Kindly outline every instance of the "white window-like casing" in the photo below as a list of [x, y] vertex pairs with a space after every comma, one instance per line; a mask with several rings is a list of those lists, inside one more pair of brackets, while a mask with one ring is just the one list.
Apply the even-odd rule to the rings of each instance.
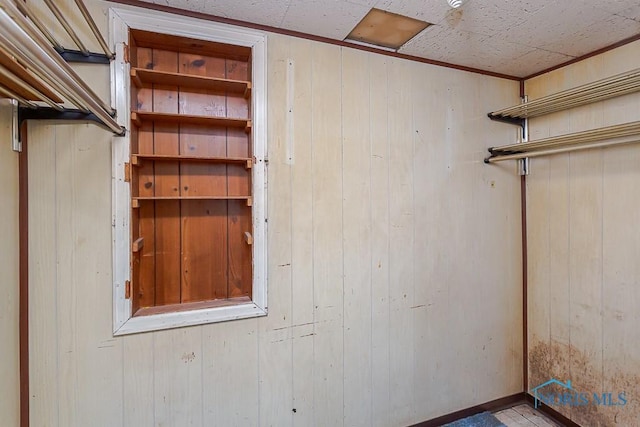
[[[267, 315], [266, 208], [266, 93], [266, 34], [258, 31], [150, 10], [112, 8], [109, 13], [110, 25], [110, 42], [117, 54], [111, 65], [111, 81], [112, 103], [118, 114], [117, 119], [119, 124], [126, 127], [128, 131], [126, 137], [114, 137], [112, 147], [113, 169], [112, 181], [113, 233], [113, 320], [114, 336]], [[252, 303], [134, 317], [131, 302], [125, 295], [125, 286], [131, 275], [131, 253], [130, 230], [131, 210], [130, 183], [125, 181], [125, 163], [129, 162], [130, 152], [130, 80], [129, 76], [130, 66], [124, 57], [130, 29], [136, 29], [171, 35], [248, 47], [252, 49], [252, 147], [255, 166], [252, 168], [253, 264]]]

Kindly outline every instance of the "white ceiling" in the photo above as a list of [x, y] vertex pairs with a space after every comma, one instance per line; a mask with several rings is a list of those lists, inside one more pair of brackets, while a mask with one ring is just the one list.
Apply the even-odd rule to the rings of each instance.
[[400, 53], [521, 77], [549, 68], [640, 33], [640, 0], [469, 0], [458, 10], [451, 9], [444, 0], [142, 0], [152, 3], [316, 35], [338, 40], [343, 40], [372, 7], [413, 17], [434, 24], [399, 49]]

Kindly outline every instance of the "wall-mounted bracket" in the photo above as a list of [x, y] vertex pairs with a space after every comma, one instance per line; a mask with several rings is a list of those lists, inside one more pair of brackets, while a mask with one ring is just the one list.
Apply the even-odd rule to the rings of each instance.
[[17, 101], [11, 98], [9, 101], [12, 110], [11, 125], [11, 129], [12, 147], [13, 151], [18, 152], [22, 152], [22, 145], [20, 136], [19, 105]]
[[[530, 172], [530, 160], [529, 157], [518, 160], [518, 172], [520, 176], [528, 176]], [[524, 143], [529, 141], [529, 121], [528, 117], [523, 119], [521, 140], [523, 144]], [[526, 95], [522, 98], [522, 102], [524, 103], [528, 102], [528, 98]]]
[[82, 52], [78, 50], [62, 49], [56, 49], [61, 56], [66, 62], [71, 63], [81, 63], [100, 64], [104, 64], [109, 65], [113, 57], [110, 57], [105, 54], [89, 52], [88, 56]]
[[491, 120], [510, 124], [519, 126], [523, 128], [524, 128], [525, 124], [524, 124], [526, 119], [499, 115], [499, 114], [488, 113], [488, 115], [487, 115]]
[[[74, 109], [66, 109], [59, 111], [49, 107], [41, 107], [34, 109], [19, 107], [18, 110], [18, 126], [20, 127], [25, 120], [43, 120], [66, 121], [87, 122], [94, 123], [112, 132], [97, 116], [91, 113], [86, 113], [80, 110]], [[115, 135], [120, 136], [124, 136], [126, 132], [123, 128], [121, 133]]]

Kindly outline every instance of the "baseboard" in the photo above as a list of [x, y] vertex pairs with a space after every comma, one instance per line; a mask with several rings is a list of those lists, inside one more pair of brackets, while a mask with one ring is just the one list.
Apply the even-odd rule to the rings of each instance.
[[[534, 406], [535, 401], [533, 396], [524, 392], [519, 393], [458, 411], [426, 421], [414, 425], [411, 427], [438, 427], [468, 417], [485, 412], [495, 412], [515, 406], [524, 403]], [[560, 413], [547, 405], [539, 401], [537, 409], [548, 417], [553, 421], [565, 427], [581, 427], [581, 426]]]
[[[581, 427], [581, 426], [560, 413], [549, 406], [541, 402], [538, 402], [538, 406], [536, 409], [546, 415], [554, 421], [566, 427]], [[525, 399], [530, 405], [534, 406], [535, 402], [535, 398], [531, 395], [525, 392]]]
[[523, 403], [527, 403], [526, 397], [524, 391], [513, 395], [488, 402], [469, 408], [465, 409], [416, 424], [411, 427], [438, 427], [451, 422], [485, 412], [494, 412], [514, 406]]

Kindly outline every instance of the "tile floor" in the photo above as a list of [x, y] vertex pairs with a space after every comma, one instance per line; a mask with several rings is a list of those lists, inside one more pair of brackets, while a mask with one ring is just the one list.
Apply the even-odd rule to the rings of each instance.
[[509, 427], [560, 427], [560, 425], [552, 421], [543, 414], [530, 406], [525, 404], [523, 404], [504, 410], [503, 410], [493, 414], [496, 418]]

